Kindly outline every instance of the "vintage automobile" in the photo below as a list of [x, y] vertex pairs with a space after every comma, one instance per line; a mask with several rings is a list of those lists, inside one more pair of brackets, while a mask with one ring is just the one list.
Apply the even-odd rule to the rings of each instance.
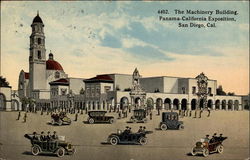
[[121, 130], [117, 130], [117, 133], [113, 133], [109, 135], [107, 140], [110, 144], [115, 145], [124, 143], [122, 144], [138, 144], [143, 145], [147, 144], [147, 139], [146, 134], [151, 134], [152, 132], [153, 131], [137, 132], [138, 133], [127, 132], [126, 130], [122, 132]]
[[[37, 155], [40, 153], [53, 153], [57, 155], [58, 157], [62, 157], [66, 154], [70, 155], [74, 154], [76, 150], [75, 149], [71, 144], [65, 141], [65, 137], [63, 136], [58, 136], [58, 139], [54, 140], [44, 141], [39, 140], [38, 138], [34, 138], [34, 135], [32, 134], [25, 134], [24, 137], [30, 140], [30, 141], [32, 145], [31, 149], [31, 153], [36, 156]], [[40, 136], [38, 135], [37, 135], [38, 137]]]
[[131, 115], [130, 122], [137, 123], [146, 123], [148, 119], [146, 117], [146, 110], [144, 109], [136, 109], [135, 108], [134, 113], [132, 117]]
[[59, 114], [55, 113], [51, 115], [51, 124], [54, 125], [60, 125], [67, 124], [67, 125], [71, 124], [71, 120], [68, 116], [67, 118], [66, 112], [60, 112]]
[[211, 153], [215, 153], [216, 152], [221, 154], [222, 153], [223, 153], [224, 148], [222, 144], [222, 142], [226, 139], [228, 138], [226, 137], [216, 137], [209, 140], [203, 139], [199, 140], [201, 141], [196, 142], [196, 146], [192, 148], [191, 153], [194, 156], [198, 154], [202, 154], [205, 158], [206, 157]]
[[162, 115], [162, 122], [160, 122], [159, 126], [161, 130], [174, 129], [184, 129], [183, 122], [184, 121], [179, 121], [179, 116], [177, 112], [163, 112]]
[[106, 116], [104, 115], [108, 112], [104, 111], [89, 111], [88, 114], [89, 115], [88, 119], [88, 123], [92, 124], [97, 123], [110, 123], [110, 124], [114, 123], [114, 117], [112, 116]]

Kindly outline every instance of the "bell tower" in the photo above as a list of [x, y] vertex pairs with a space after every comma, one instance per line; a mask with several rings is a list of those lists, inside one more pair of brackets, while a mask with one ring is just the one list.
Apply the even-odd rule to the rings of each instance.
[[31, 93], [30, 97], [37, 98], [39, 98], [39, 90], [43, 90], [46, 89], [46, 54], [45, 43], [44, 26], [43, 22], [39, 15], [39, 11], [36, 16], [33, 20], [32, 25], [31, 23], [32, 32], [30, 36], [30, 47], [29, 64], [30, 82], [29, 80], [30, 85], [30, 89]]

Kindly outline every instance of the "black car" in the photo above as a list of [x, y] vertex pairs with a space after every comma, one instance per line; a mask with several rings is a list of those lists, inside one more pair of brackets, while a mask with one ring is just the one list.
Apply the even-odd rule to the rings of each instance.
[[163, 112], [162, 115], [162, 123], [161, 121], [159, 126], [161, 130], [174, 129], [184, 129], [183, 122], [184, 121], [179, 121], [179, 116], [177, 112]]
[[108, 112], [104, 111], [89, 111], [88, 114], [89, 118], [88, 116], [88, 121], [90, 124], [99, 123], [108, 123], [112, 124], [114, 121], [114, 117], [112, 116], [106, 116], [104, 115]]
[[[36, 137], [35, 139], [33, 134], [25, 134], [24, 137], [30, 140], [30, 141], [32, 145], [31, 149], [31, 153], [34, 155], [38, 155], [40, 153], [53, 153], [57, 155], [58, 157], [62, 157], [66, 154], [67, 154], [71, 155], [75, 153], [75, 148], [69, 143], [64, 140], [65, 139], [64, 136], [60, 136], [58, 140], [56, 140], [42, 141], [37, 138]], [[39, 136], [38, 134], [37, 136]]]
[[118, 130], [117, 133], [113, 133], [109, 135], [107, 140], [110, 144], [115, 145], [124, 143], [122, 144], [138, 144], [143, 145], [147, 144], [147, 139], [146, 134], [148, 134], [152, 133], [152, 131], [148, 131], [142, 132], [133, 133], [126, 131], [126, 130], [122, 132], [121, 130]]
[[132, 117], [131, 115], [130, 122], [137, 123], [137, 122], [142, 123], [146, 123], [148, 119], [146, 117], [146, 110], [144, 109], [136, 109], [135, 108], [134, 113]]

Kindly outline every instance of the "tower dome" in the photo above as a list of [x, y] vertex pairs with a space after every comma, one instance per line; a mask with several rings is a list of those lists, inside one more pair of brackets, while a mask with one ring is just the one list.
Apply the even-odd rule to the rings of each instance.
[[49, 70], [62, 70], [63, 72], [63, 69], [61, 65], [61, 64], [54, 60], [53, 55], [50, 50], [49, 58], [46, 62], [46, 69]]
[[39, 12], [38, 12], [36, 17], [33, 19], [33, 23], [43, 23], [43, 22], [39, 15]]

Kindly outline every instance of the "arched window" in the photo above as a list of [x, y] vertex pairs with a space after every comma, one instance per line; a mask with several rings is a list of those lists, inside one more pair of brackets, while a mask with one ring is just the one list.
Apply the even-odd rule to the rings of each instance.
[[55, 72], [55, 78], [60, 78], [60, 73], [59, 72]]
[[38, 49], [37, 54], [38, 59], [41, 59], [41, 51], [39, 50]]
[[41, 38], [38, 38], [37, 40], [38, 44], [41, 44]]

